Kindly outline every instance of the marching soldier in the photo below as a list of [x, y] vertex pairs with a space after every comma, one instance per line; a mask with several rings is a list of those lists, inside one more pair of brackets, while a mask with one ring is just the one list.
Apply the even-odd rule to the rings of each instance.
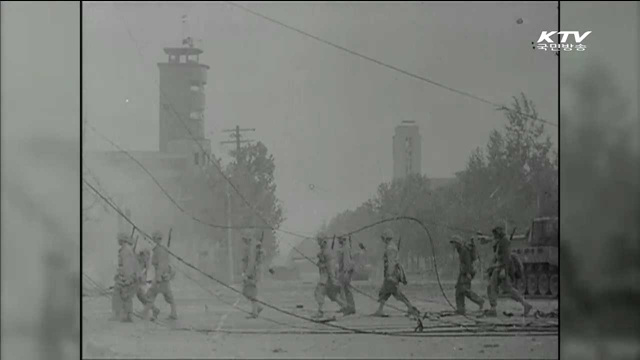
[[339, 288], [336, 284], [334, 271], [335, 267], [331, 253], [328, 244], [328, 240], [324, 234], [319, 234], [317, 241], [321, 251], [318, 254], [318, 261], [317, 265], [319, 270], [319, 280], [314, 292], [315, 298], [318, 304], [318, 312], [312, 317], [317, 318], [322, 318], [324, 315], [323, 308], [325, 297], [329, 297], [330, 300], [339, 304], [342, 310], [346, 308], [344, 302], [339, 297]]
[[393, 242], [393, 233], [390, 229], [386, 229], [383, 233], [381, 237], [386, 246], [383, 258], [384, 270], [384, 278], [382, 286], [379, 292], [379, 307], [373, 316], [387, 317], [383, 312], [384, 303], [392, 296], [397, 300], [403, 302], [407, 307], [409, 315], [419, 316], [419, 311], [411, 303], [405, 295], [401, 291], [398, 286], [401, 281], [404, 282], [402, 269], [400, 268], [397, 260], [398, 254], [398, 248]]
[[120, 296], [121, 311], [119, 319], [123, 322], [132, 322], [133, 308], [133, 297], [136, 292], [137, 286], [137, 261], [136, 256], [132, 248], [133, 243], [131, 237], [124, 233], [119, 233], [118, 238], [120, 246], [118, 262], [119, 265], [116, 277], [116, 286], [114, 289]]
[[[144, 249], [137, 253], [138, 267], [138, 278], [137, 291], [136, 296], [143, 306], [146, 306], [148, 302], [147, 294], [144, 290], [144, 287], [147, 281], [147, 274], [148, 266], [151, 255], [149, 249]], [[153, 318], [156, 318], [160, 311], [156, 306], [152, 304], [152, 310]]]
[[[119, 271], [122, 266], [122, 263], [120, 255], [120, 248], [118, 251], [118, 262], [116, 270], [116, 274], [114, 276], [114, 284], [112, 294], [112, 316], [109, 320], [120, 320], [122, 313], [122, 307], [123, 305], [121, 301], [120, 290], [120, 280]], [[119, 233], [117, 237], [118, 245], [122, 247], [126, 240], [126, 234]]]
[[345, 302], [347, 306], [340, 310], [346, 316], [356, 313], [354, 299], [350, 287], [352, 277], [355, 269], [353, 260], [351, 254], [350, 247], [346, 245], [347, 239], [346, 237], [338, 237], [338, 244], [337, 259], [338, 265], [338, 281], [340, 288], [341, 300]]
[[252, 313], [250, 318], [257, 318], [263, 307], [256, 302], [257, 294], [257, 285], [260, 275], [263, 255], [264, 255], [262, 247], [262, 236], [259, 240], [255, 238], [255, 234], [249, 229], [243, 231], [242, 237], [244, 241], [246, 250], [243, 259], [243, 294], [252, 304]]
[[463, 245], [458, 239], [450, 241], [455, 247], [459, 256], [460, 266], [460, 270], [456, 286], [456, 301], [457, 313], [463, 315], [465, 314], [465, 298], [468, 298], [479, 306], [481, 312], [484, 305], [484, 300], [474, 292], [471, 290], [471, 283], [476, 274], [473, 264], [477, 259], [477, 250], [474, 243], [473, 238]]
[[506, 237], [503, 227], [497, 226], [492, 231], [495, 240], [494, 245], [494, 261], [492, 266], [487, 270], [490, 280], [487, 290], [489, 300], [491, 308], [485, 315], [494, 317], [498, 315], [496, 310], [498, 294], [498, 288], [501, 287], [504, 291], [510, 295], [512, 299], [522, 304], [524, 308], [524, 315], [527, 316], [532, 308], [532, 305], [525, 301], [522, 295], [513, 287], [510, 275], [512, 268], [510, 245], [510, 240]]
[[175, 302], [170, 285], [170, 282], [175, 275], [173, 270], [169, 263], [169, 252], [161, 245], [162, 235], [158, 230], [152, 234], [152, 239], [156, 244], [153, 250], [152, 259], [152, 264], [155, 269], [155, 276], [151, 286], [147, 293], [147, 303], [144, 310], [144, 319], [148, 318], [149, 311], [154, 306], [155, 300], [158, 294], [163, 294], [165, 301], [171, 306], [171, 311], [168, 320], [177, 320], [177, 311]]

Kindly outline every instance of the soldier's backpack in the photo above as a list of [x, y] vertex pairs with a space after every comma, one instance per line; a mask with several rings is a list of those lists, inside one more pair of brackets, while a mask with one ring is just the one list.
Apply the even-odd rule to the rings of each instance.
[[510, 272], [509, 274], [512, 280], [515, 281], [524, 278], [524, 266], [521, 261], [519, 257], [514, 254], [511, 254], [510, 257], [511, 261]]
[[396, 267], [396, 273], [398, 277], [398, 281], [403, 284], [406, 285], [407, 285], [408, 282], [407, 281], [405, 272], [401, 264], [397, 262]]

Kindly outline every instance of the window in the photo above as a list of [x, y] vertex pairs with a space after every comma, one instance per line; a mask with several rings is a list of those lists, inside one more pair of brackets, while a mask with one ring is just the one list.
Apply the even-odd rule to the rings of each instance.
[[203, 120], [204, 116], [202, 111], [195, 111], [190, 113], [190, 118], [194, 120]]

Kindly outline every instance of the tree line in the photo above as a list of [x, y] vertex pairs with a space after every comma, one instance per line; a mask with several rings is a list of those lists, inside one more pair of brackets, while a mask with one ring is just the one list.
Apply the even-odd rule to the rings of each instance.
[[[455, 273], [457, 260], [448, 240], [453, 234], [466, 238], [471, 235], [465, 231], [479, 230], [486, 233], [497, 224], [506, 225], [510, 229], [517, 227], [519, 233], [524, 233], [535, 216], [558, 216], [558, 155], [546, 130], [547, 125], [540, 120], [533, 102], [522, 94], [513, 98], [512, 106], [501, 110], [506, 119], [504, 128], [493, 130], [484, 148], [477, 147], [469, 156], [465, 169], [457, 173], [452, 181], [440, 187], [434, 187], [429, 178], [419, 174], [380, 184], [374, 197], [366, 201], [354, 210], [347, 210], [334, 217], [321, 230], [327, 234], [338, 234], [348, 232], [379, 220], [396, 216], [409, 216], [419, 219], [428, 227], [439, 255], [438, 264], [446, 272]], [[382, 247], [379, 237], [384, 227], [390, 227], [401, 240], [400, 257], [408, 272], [434, 268], [431, 263], [431, 246], [425, 232], [414, 222], [402, 220], [385, 223], [354, 235], [354, 239], [367, 245], [370, 263], [380, 262]]]

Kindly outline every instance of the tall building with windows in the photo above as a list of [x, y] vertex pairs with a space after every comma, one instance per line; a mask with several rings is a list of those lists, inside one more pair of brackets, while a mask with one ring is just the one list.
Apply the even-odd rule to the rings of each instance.
[[192, 158], [195, 165], [203, 164], [210, 153], [210, 141], [204, 135], [205, 88], [207, 81], [207, 71], [210, 67], [199, 62], [199, 57], [204, 51], [193, 46], [192, 38], [185, 38], [182, 47], [163, 48], [168, 57], [167, 62], [158, 62], [159, 74], [159, 149], [161, 153], [170, 153], [183, 155]]
[[393, 138], [393, 180], [401, 179], [411, 174], [421, 174], [422, 171], [421, 166], [422, 159], [421, 148], [421, 137], [418, 125], [413, 121], [403, 121], [401, 125], [396, 126]]

